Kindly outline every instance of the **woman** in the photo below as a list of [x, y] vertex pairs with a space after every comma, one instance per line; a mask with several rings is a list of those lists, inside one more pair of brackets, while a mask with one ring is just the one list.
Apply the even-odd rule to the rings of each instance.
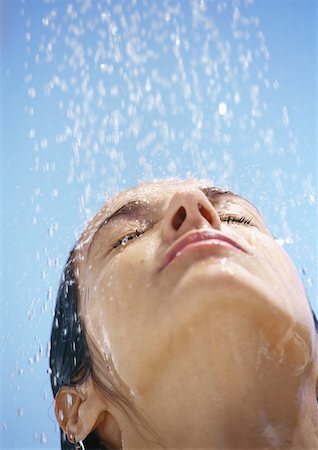
[[273, 448], [318, 449], [318, 422], [317, 389], [318, 367], [316, 321], [296, 270], [286, 253], [273, 239], [257, 209], [244, 198], [197, 181], [155, 181], [122, 192], [93, 218], [80, 238], [66, 265], [58, 295], [52, 331], [50, 365], [57, 420], [62, 430], [61, 448], [118, 448], [129, 449], [150, 448], [183, 449]]

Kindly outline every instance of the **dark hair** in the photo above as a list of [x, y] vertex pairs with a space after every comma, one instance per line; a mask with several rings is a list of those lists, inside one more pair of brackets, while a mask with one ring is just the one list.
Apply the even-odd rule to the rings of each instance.
[[[77, 291], [78, 287], [73, 268], [73, 250], [68, 259], [62, 274], [61, 280], [57, 295], [54, 318], [52, 327], [51, 338], [50, 365], [50, 375], [53, 394], [55, 398], [59, 390], [62, 386], [74, 386], [82, 383], [91, 371], [91, 357], [85, 336], [83, 324], [79, 318], [77, 304], [78, 293]], [[84, 444], [85, 448], [90, 449], [104, 449], [109, 450], [111, 447], [105, 447], [99, 440], [94, 432], [85, 439]], [[69, 442], [65, 433], [60, 429], [61, 437], [61, 450], [72, 450], [76, 447]]]
[[312, 310], [313, 317], [316, 331], [318, 334], [318, 321], [314, 311]]
[[[161, 441], [159, 435], [136, 407], [120, 392], [113, 379], [107, 379], [108, 385], [105, 385], [105, 374], [103, 368], [104, 362], [96, 345], [85, 332], [85, 326], [79, 315], [78, 308], [78, 283], [74, 269], [74, 248], [70, 254], [63, 271], [57, 296], [51, 335], [50, 366], [50, 375], [53, 394], [55, 398], [60, 388], [64, 386], [77, 386], [84, 382], [89, 375], [103, 395], [119, 407], [128, 417], [137, 419], [144, 429], [151, 433], [154, 437], [154, 441], [148, 439], [148, 443]], [[115, 446], [110, 443], [102, 443], [94, 430], [83, 442], [86, 450], [112, 450]], [[75, 446], [68, 441], [67, 436], [61, 428], [61, 450], [74, 450]], [[138, 428], [136, 430], [142, 435]]]
[[[92, 359], [85, 333], [84, 325], [81, 320], [78, 313], [78, 285], [74, 271], [73, 265], [74, 261], [73, 250], [68, 259], [62, 274], [60, 285], [58, 290], [51, 336], [50, 367], [50, 372], [51, 384], [54, 397], [56, 396], [60, 388], [64, 386], [75, 386], [80, 384], [90, 375], [105, 394], [112, 398], [127, 412], [127, 408], [135, 408], [118, 391], [113, 384], [112, 389], [106, 388], [101, 381], [102, 377], [98, 370], [93, 371]], [[89, 450], [99, 449], [104, 450], [111, 450], [112, 446], [101, 443], [96, 433], [92, 432], [84, 441], [85, 448]], [[61, 450], [75, 450], [74, 445], [69, 442], [65, 433], [61, 429]], [[316, 331], [318, 334], [318, 322], [314, 311], [312, 311]], [[140, 414], [135, 410], [134, 413], [140, 418]]]

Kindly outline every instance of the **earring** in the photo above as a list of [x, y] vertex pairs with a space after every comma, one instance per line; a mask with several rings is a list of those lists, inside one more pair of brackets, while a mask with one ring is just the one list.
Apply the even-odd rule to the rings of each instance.
[[70, 433], [68, 427], [67, 430], [67, 438], [70, 443], [74, 445], [75, 449], [76, 450], [85, 450], [85, 449], [84, 445], [82, 441], [77, 441], [75, 436], [71, 431]]
[[85, 448], [82, 441], [77, 441], [79, 442], [75, 442], [75, 450], [85, 450]]

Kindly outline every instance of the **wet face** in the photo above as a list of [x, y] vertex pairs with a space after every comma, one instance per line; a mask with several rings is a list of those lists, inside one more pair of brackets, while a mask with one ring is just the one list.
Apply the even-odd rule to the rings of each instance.
[[[154, 391], [158, 392], [158, 386], [168, 385], [174, 390], [173, 376], [181, 371], [191, 377], [200, 369], [201, 374], [220, 365], [224, 374], [238, 355], [245, 354], [245, 365], [256, 361], [254, 351], [260, 348], [265, 361], [272, 357], [279, 362], [283, 354], [290, 371], [301, 372], [313, 355], [316, 338], [309, 306], [304, 290], [296, 271], [288, 256], [274, 240], [255, 207], [243, 198], [196, 181], [162, 181], [139, 186], [121, 193], [111, 202], [105, 205], [83, 233], [76, 250], [76, 262], [80, 296], [80, 310], [86, 325], [87, 332], [97, 345], [105, 359], [105, 366], [119, 385], [144, 402], [153, 401]], [[260, 355], [255, 363], [255, 372], [263, 360]]]

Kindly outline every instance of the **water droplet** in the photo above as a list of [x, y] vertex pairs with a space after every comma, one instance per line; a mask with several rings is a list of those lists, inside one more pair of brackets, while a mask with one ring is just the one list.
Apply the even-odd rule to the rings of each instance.
[[277, 90], [279, 89], [279, 84], [277, 80], [275, 80], [273, 84], [274, 89]]
[[150, 77], [148, 77], [145, 84], [145, 90], [146, 92], [150, 92], [151, 90], [151, 82], [149, 78]]
[[28, 90], [28, 94], [30, 98], [35, 98], [36, 96], [36, 91], [34, 87], [30, 87]]
[[47, 442], [47, 438], [45, 432], [42, 432], [41, 434], [40, 441], [42, 444], [46, 444]]
[[52, 223], [49, 228], [48, 231], [49, 236], [52, 237], [54, 236], [58, 229], [58, 224], [56, 223]]
[[32, 140], [35, 136], [35, 129], [33, 128], [32, 129], [31, 128], [29, 132], [29, 136]]
[[283, 123], [286, 128], [290, 127], [289, 126], [289, 119], [287, 109], [284, 105], [283, 110]]
[[51, 197], [53, 199], [58, 198], [58, 191], [55, 187], [53, 190], [52, 188]]
[[47, 139], [42, 139], [40, 145], [42, 149], [46, 149], [48, 147], [48, 143]]
[[225, 115], [227, 111], [227, 107], [226, 103], [222, 102], [220, 104], [219, 102], [218, 108], [219, 114], [223, 116], [224, 115]]
[[241, 100], [240, 95], [239, 93], [235, 93], [234, 98], [234, 100], [235, 104], [239, 104]]
[[316, 201], [315, 199], [315, 195], [314, 194], [310, 194], [308, 197], [308, 201], [310, 205], [314, 205]]

